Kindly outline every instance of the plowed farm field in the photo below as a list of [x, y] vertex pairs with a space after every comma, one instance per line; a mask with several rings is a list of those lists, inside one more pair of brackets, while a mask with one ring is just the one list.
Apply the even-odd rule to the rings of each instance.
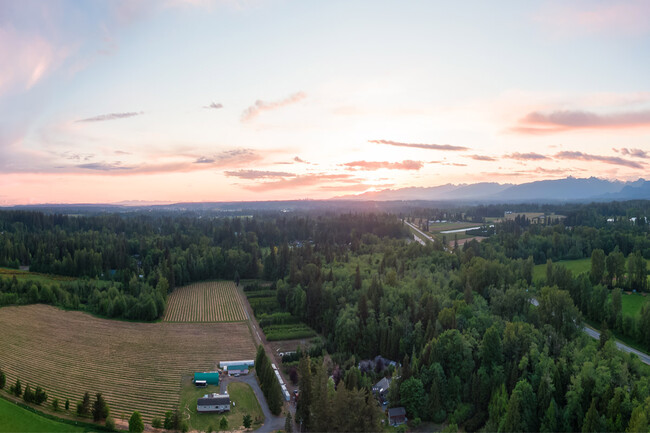
[[246, 320], [241, 298], [234, 283], [230, 281], [212, 281], [196, 283], [176, 289], [169, 295], [167, 308], [163, 320], [167, 322], [233, 322]]
[[129, 417], [134, 410], [139, 410], [148, 424], [153, 417], [164, 417], [164, 412], [178, 407], [181, 387], [181, 377], [197, 371], [213, 371], [218, 361], [226, 359], [252, 359], [255, 355], [255, 345], [246, 322], [230, 323], [137, 323], [100, 319], [81, 312], [60, 310], [50, 306], [38, 304], [25, 306], [0, 308], [0, 369], [7, 374], [7, 388], [19, 378], [23, 385], [40, 386], [49, 394], [48, 404], [54, 398], [58, 398], [62, 405], [66, 398], [70, 399], [72, 412], [85, 392], [90, 392], [92, 399], [98, 391], [104, 395], [115, 418]]

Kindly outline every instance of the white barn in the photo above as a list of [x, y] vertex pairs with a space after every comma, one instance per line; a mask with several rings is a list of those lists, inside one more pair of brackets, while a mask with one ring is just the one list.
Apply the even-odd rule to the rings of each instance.
[[201, 413], [210, 412], [221, 412], [230, 411], [230, 399], [228, 394], [220, 394], [212, 393], [214, 394], [203, 396], [205, 397], [197, 399], [197, 412]]

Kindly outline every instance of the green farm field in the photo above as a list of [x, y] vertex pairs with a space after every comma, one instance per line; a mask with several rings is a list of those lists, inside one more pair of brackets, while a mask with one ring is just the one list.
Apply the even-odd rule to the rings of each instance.
[[226, 359], [252, 359], [255, 355], [255, 345], [246, 322], [228, 323], [140, 323], [100, 319], [78, 311], [65, 311], [49, 306], [37, 304], [25, 306], [0, 308], [0, 367], [7, 375], [7, 387], [20, 378], [23, 385], [40, 386], [49, 394], [49, 401], [57, 397], [61, 403], [69, 399], [73, 408], [87, 390], [92, 396], [99, 391], [104, 395], [115, 419], [128, 418], [134, 410], [140, 410], [146, 423], [154, 417], [162, 417], [165, 412], [179, 406], [182, 376], [198, 371], [213, 371], [218, 361]]
[[247, 414], [251, 416], [253, 429], [257, 428], [264, 422], [264, 416], [260, 405], [252, 389], [248, 384], [240, 382], [235, 382], [228, 384], [227, 389], [231, 399], [231, 411], [223, 414], [213, 413], [197, 413], [197, 399], [207, 394], [220, 392], [219, 386], [209, 386], [205, 388], [196, 388], [191, 381], [191, 375], [183, 378], [180, 410], [185, 420], [189, 416], [190, 430], [205, 431], [211, 426], [213, 431], [218, 431], [221, 418], [225, 416], [228, 422], [228, 430], [243, 430], [243, 416]]
[[235, 284], [231, 281], [207, 281], [178, 288], [169, 295], [167, 308], [163, 320], [167, 322], [231, 322], [242, 321], [246, 319], [243, 306]]
[[90, 428], [86, 428], [72, 425], [52, 420], [23, 408], [14, 403], [0, 397], [0, 432], [51, 432], [55, 433], [62, 432], [80, 432], [91, 431]]

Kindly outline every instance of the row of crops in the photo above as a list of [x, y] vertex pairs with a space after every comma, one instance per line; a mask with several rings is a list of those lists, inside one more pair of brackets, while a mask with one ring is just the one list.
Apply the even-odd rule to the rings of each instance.
[[276, 291], [270, 288], [262, 288], [256, 285], [253, 289], [245, 287], [244, 290], [253, 311], [268, 341], [273, 341], [299, 339], [316, 337], [317, 333], [307, 325], [301, 322], [299, 318], [288, 312], [283, 312], [277, 298]]
[[169, 296], [168, 305], [163, 320], [167, 322], [225, 322], [242, 321], [246, 319], [241, 299], [233, 282], [227, 281], [211, 281], [192, 284], [177, 289]]
[[129, 416], [135, 410], [140, 410], [146, 423], [179, 406], [181, 377], [196, 371], [208, 371], [214, 369], [216, 360], [225, 359], [249, 359], [255, 356], [255, 346], [246, 322], [228, 323], [143, 323], [115, 321], [95, 318], [84, 313], [64, 311], [45, 305], [0, 308], [0, 369], [7, 374], [7, 387], [20, 378], [24, 388], [28, 383], [32, 388], [40, 386], [49, 394], [49, 403], [56, 397], [62, 405], [69, 398], [72, 411], [85, 392], [102, 393], [109, 405], [113, 416], [118, 419]]

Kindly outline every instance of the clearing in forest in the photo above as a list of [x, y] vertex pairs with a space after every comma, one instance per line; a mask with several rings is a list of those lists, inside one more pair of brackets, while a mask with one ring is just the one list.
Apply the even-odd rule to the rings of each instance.
[[167, 322], [233, 322], [246, 320], [241, 298], [234, 283], [230, 281], [210, 281], [191, 284], [177, 289], [169, 295], [167, 308], [163, 320]]
[[49, 406], [53, 398], [58, 398], [62, 407], [66, 399], [70, 399], [70, 410], [73, 414], [77, 404], [88, 390], [94, 402], [95, 393], [101, 392], [109, 404], [112, 416], [117, 419], [129, 417], [134, 410], [139, 410], [147, 424], [154, 417], [164, 417], [164, 412], [179, 407], [182, 376], [198, 371], [212, 371], [220, 359], [252, 359], [255, 355], [255, 345], [246, 322], [232, 323], [140, 323], [100, 319], [78, 311], [65, 311], [49, 306], [38, 304], [25, 306], [0, 308], [0, 367], [7, 375], [7, 388], [19, 378], [24, 388], [28, 383], [33, 388], [40, 385], [50, 396], [44, 406]]

